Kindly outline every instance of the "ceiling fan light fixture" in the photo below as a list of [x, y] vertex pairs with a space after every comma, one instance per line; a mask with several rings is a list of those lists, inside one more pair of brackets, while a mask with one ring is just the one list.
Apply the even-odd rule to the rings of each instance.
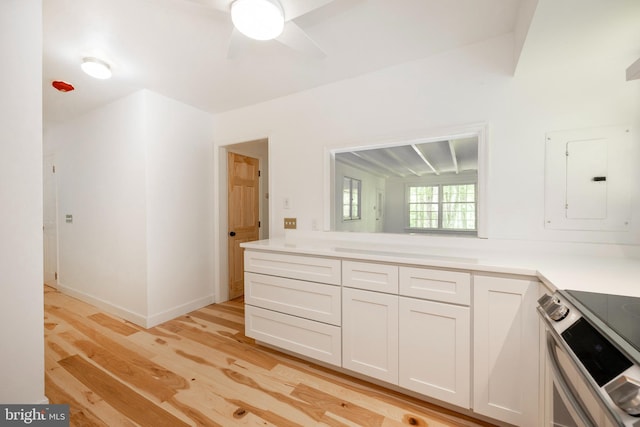
[[268, 40], [276, 38], [282, 33], [284, 26], [284, 14], [281, 4], [276, 0], [235, 0], [231, 6], [231, 15], [232, 21], [237, 30], [246, 36], [256, 40]]
[[92, 77], [99, 79], [108, 79], [112, 76], [112, 72], [110, 67], [108, 63], [97, 58], [92, 57], [83, 58], [81, 66], [82, 70], [86, 73]]

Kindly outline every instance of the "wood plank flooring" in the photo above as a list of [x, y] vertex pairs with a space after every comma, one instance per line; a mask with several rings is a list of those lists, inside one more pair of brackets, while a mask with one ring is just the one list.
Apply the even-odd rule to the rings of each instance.
[[61, 293], [50, 287], [45, 287], [45, 387], [50, 403], [70, 403], [71, 426], [172, 426], [369, 426], [392, 427], [396, 426], [465, 427], [490, 425], [350, 377], [258, 345], [244, 335], [244, 306], [241, 300], [211, 305], [148, 330], [104, 313], [92, 306]]

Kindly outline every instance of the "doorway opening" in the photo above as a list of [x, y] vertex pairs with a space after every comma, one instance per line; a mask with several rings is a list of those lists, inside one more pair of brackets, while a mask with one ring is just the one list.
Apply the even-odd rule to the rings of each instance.
[[52, 287], [57, 288], [58, 272], [57, 221], [57, 188], [55, 174], [55, 160], [53, 155], [45, 155], [43, 161], [43, 260], [44, 284]]
[[220, 147], [218, 159], [219, 181], [218, 194], [219, 210], [218, 208], [219, 239], [218, 243], [219, 287], [216, 301], [224, 301], [244, 296], [244, 284], [243, 275], [244, 271], [243, 254], [244, 250], [239, 245], [243, 242], [269, 238], [269, 216], [268, 191], [269, 185], [268, 140], [264, 138]]

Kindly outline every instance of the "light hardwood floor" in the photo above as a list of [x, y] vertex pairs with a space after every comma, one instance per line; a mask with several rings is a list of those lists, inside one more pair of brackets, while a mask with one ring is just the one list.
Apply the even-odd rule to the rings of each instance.
[[239, 300], [209, 306], [150, 329], [145, 329], [107, 314], [92, 306], [65, 295], [49, 287], [45, 287], [45, 340], [46, 394], [51, 403], [70, 403], [71, 426], [177, 426], [359, 426], [486, 426], [490, 425], [350, 377], [258, 345], [244, 335], [243, 302]]

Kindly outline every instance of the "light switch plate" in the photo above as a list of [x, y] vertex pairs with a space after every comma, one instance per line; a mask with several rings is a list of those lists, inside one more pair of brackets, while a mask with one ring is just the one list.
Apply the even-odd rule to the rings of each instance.
[[297, 219], [295, 218], [284, 218], [284, 228], [287, 229], [296, 229], [297, 227]]

